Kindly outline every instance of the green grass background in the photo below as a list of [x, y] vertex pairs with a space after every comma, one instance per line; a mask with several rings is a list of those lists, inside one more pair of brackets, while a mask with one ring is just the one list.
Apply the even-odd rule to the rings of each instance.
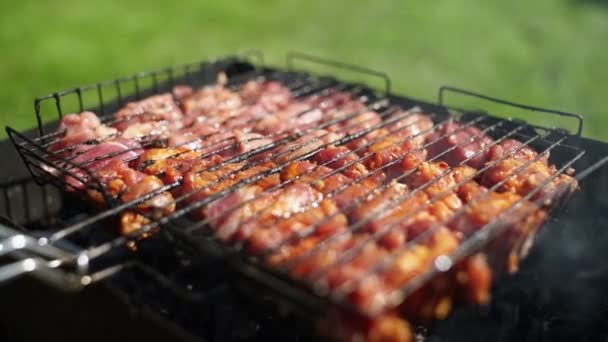
[[[57, 90], [174, 64], [188, 62], [254, 48], [264, 50], [267, 62], [283, 66], [286, 51], [297, 50], [376, 68], [391, 73], [395, 92], [429, 100], [435, 99], [438, 87], [445, 83], [526, 103], [582, 113], [586, 120], [584, 135], [608, 141], [608, 117], [605, 107], [608, 94], [608, 2], [599, 0], [469, 1], [446, 0], [424, 1], [322, 1], [177, 1], [155, 4], [150, 1], [113, 1], [93, 2], [69, 0], [41, 1], [0, 1], [0, 123], [22, 129], [34, 126], [32, 98]], [[501, 115], [513, 115], [500, 107], [485, 106]], [[556, 119], [541, 116], [545, 125], [560, 125]]]

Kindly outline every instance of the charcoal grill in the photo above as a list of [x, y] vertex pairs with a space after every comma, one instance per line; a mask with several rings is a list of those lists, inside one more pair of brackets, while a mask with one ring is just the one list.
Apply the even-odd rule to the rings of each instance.
[[[439, 124], [449, 118], [456, 118], [465, 124], [478, 126], [498, 140], [508, 137], [516, 137], [540, 151], [550, 150], [554, 161], [562, 172], [572, 165], [577, 169], [577, 180], [582, 180], [607, 161], [607, 148], [581, 137], [582, 117], [572, 114], [521, 105], [449, 87], [440, 89], [438, 105], [391, 94], [389, 78], [384, 74], [366, 69], [309, 57], [301, 54], [289, 54], [288, 65], [301, 60], [326, 64], [380, 78], [384, 84], [384, 89], [377, 91], [360, 84], [342, 82], [330, 77], [318, 77], [305, 72], [272, 68], [244, 57], [232, 57], [209, 62], [151, 72], [49, 95], [36, 100], [37, 134], [24, 134], [8, 128], [11, 139], [36, 182], [40, 184], [53, 183], [65, 188], [64, 180], [48, 170], [58, 166], [49, 163], [47, 144], [57, 135], [55, 123], [44, 124], [49, 104], [53, 104], [59, 119], [66, 112], [91, 109], [102, 115], [109, 115], [126, 102], [168, 90], [176, 84], [189, 84], [198, 86], [212, 82], [220, 71], [226, 73], [234, 84], [255, 77], [265, 77], [279, 80], [293, 87], [292, 91], [300, 97], [336, 90], [347, 90], [366, 99], [367, 103], [388, 114], [392, 105], [407, 108], [418, 107], [429, 113], [434, 113], [434, 121]], [[173, 265], [179, 268], [209, 269], [209, 262], [201, 262], [200, 257], [212, 255], [223, 263], [231, 264], [239, 276], [246, 276], [248, 285], [240, 288], [240, 293], [262, 288], [275, 301], [304, 318], [326, 312], [329, 302], [353, 309], [344, 299], [344, 291], [323, 296], [309, 290], [311, 284], [296, 282], [250, 258], [245, 258], [239, 249], [222, 246], [210, 235], [205, 233], [205, 222], [193, 222], [181, 216], [187, 211], [178, 211], [172, 218], [153, 223], [128, 237], [117, 237], [99, 228], [102, 219], [143, 200], [113, 206], [100, 214], [95, 213], [88, 217], [73, 214], [87, 212], [87, 208], [56, 193], [54, 197], [66, 204], [57, 209], [66, 220], [53, 215], [43, 215], [55, 219], [32, 225], [31, 204], [17, 215], [13, 215], [15, 190], [26, 203], [41, 197], [32, 193], [22, 182], [7, 185], [5, 202], [7, 211], [14, 220], [31, 223], [27, 234], [7, 227], [3, 244], [21, 259], [2, 267], [5, 279], [28, 272], [42, 277], [63, 288], [80, 289], [102, 280], [110, 282], [127, 274], [146, 273], [185, 301], [201, 303], [200, 292], [162, 274], [159, 260], [146, 260], [146, 247], [158, 252], [159, 246], [171, 246]], [[563, 129], [541, 127], [514, 120], [500, 119], [478, 111], [452, 111], [443, 103], [444, 94], [450, 91], [527, 110], [556, 114], [576, 120], [577, 126], [572, 134]], [[489, 240], [506, 228], [498, 219], [483, 229], [481, 234], [471, 236], [449, 260], [452, 264], [484, 247]], [[440, 270], [438, 265], [407, 285], [393, 297], [396, 305]], [[161, 226], [161, 234], [140, 245], [142, 253], [133, 254], [125, 246], [128, 242]], [[234, 160], [246, 160], [252, 155], [268, 149], [273, 145], [239, 156]], [[107, 88], [113, 88], [116, 99], [108, 102]], [[354, 139], [368, 132], [360, 132], [343, 139]], [[129, 83], [133, 91], [130, 95], [124, 91]], [[43, 200], [44, 212], [52, 212]], [[103, 188], [93, 182], [92, 186], [103, 192]], [[220, 279], [217, 284], [227, 284], [226, 279]], [[44, 192], [56, 191], [44, 186]], [[64, 165], [70, 165], [69, 161], [63, 160]], [[255, 181], [245, 180], [242, 185]], [[375, 312], [359, 312], [365, 315]], [[78, 176], [64, 168], [74, 177]], [[206, 203], [197, 203], [196, 208]]]

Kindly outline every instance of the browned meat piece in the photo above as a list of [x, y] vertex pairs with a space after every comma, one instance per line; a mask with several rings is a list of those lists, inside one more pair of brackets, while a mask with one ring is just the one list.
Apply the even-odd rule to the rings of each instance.
[[[121, 163], [125, 163], [137, 158], [143, 151], [139, 144], [130, 140], [119, 137], [108, 140], [96, 145], [86, 144], [80, 144], [75, 146], [70, 152], [70, 157], [65, 157], [73, 164], [65, 167], [72, 174], [64, 174], [64, 180], [68, 186], [67, 191], [82, 190], [91, 180], [89, 172], [93, 173], [102, 169], [112, 162], [117, 161]], [[70, 166], [75, 165], [75, 167]]]
[[493, 278], [492, 271], [484, 254], [478, 253], [467, 258], [456, 265], [454, 275], [458, 289], [460, 300], [468, 304], [487, 304], [490, 299], [490, 292]]
[[442, 126], [426, 138], [429, 143], [438, 140], [428, 147], [430, 159], [455, 146], [459, 146], [440, 157], [450, 165], [454, 166], [475, 155], [476, 155], [465, 164], [475, 168], [481, 168], [487, 160], [487, 146], [492, 143], [492, 139], [486, 135], [481, 133], [481, 130], [473, 126], [466, 126], [458, 122], [450, 121]]
[[[357, 287], [349, 296], [355, 305], [364, 310], [369, 310], [373, 311], [380, 310], [386, 307], [388, 298], [391, 292], [401, 288], [408, 282], [428, 270], [437, 257], [441, 255], [448, 255], [455, 251], [458, 246], [458, 240], [454, 234], [445, 227], [441, 227], [433, 232], [429, 238], [414, 246], [393, 256], [395, 261], [379, 273], [368, 275], [358, 283]], [[373, 261], [381, 261], [382, 259]]]
[[[236, 226], [236, 230], [230, 231], [222, 227], [217, 233], [222, 237], [231, 237], [239, 241], [243, 241], [249, 238], [254, 231], [259, 230], [269, 229], [274, 226], [282, 219], [290, 218], [293, 215], [307, 211], [322, 200], [322, 194], [315, 190], [307, 184], [297, 183], [278, 190], [272, 194], [272, 200], [266, 207], [260, 208], [256, 211], [252, 212], [246, 209], [236, 209], [240, 212], [247, 210], [245, 214], [240, 216], [241, 220]], [[295, 227], [289, 228], [289, 224], [295, 222], [291, 219], [287, 224], [282, 226], [283, 229], [295, 229]], [[303, 218], [299, 217], [300, 221]]]
[[153, 121], [178, 122], [182, 119], [183, 115], [180, 109], [175, 103], [171, 94], [167, 93], [149, 97], [140, 101], [128, 103], [115, 114], [116, 123], [112, 126], [119, 130], [123, 131], [133, 124]]
[[360, 156], [365, 156], [368, 147], [382, 137], [389, 135], [391, 133], [386, 129], [382, 128], [380, 129], [376, 129], [358, 138], [348, 142], [345, 146], [354, 151]]
[[205, 141], [210, 138], [214, 141], [218, 141], [217, 136], [226, 131], [227, 130], [221, 130], [215, 125], [204, 122], [195, 122], [172, 134], [167, 139], [167, 145], [171, 147], [186, 147], [193, 150], [200, 149], [204, 146], [210, 144]]
[[[293, 263], [293, 268], [290, 270], [292, 275], [298, 277], [304, 277], [308, 276], [315, 271], [332, 264], [336, 261], [340, 254], [351, 240], [351, 234], [348, 232], [344, 232], [328, 241], [323, 242], [327, 238], [317, 235], [313, 235], [293, 241], [283, 246], [268, 256], [266, 260], [270, 265], [275, 266], [283, 265], [289, 263]], [[313, 250], [322, 242], [325, 244], [322, 249]]]
[[[460, 216], [450, 223], [453, 228], [467, 236], [479, 229], [483, 228], [486, 224], [493, 221], [500, 215], [516, 203], [523, 199], [518, 195], [510, 192], [500, 193], [488, 191], [481, 186], [477, 185], [479, 189], [475, 190], [475, 186], [473, 182], [466, 184], [472, 188], [470, 192], [477, 193], [477, 196], [466, 195], [464, 196], [471, 198], [469, 205], [465, 211], [465, 214]], [[529, 202], [524, 202], [518, 209], [504, 217], [505, 222], [517, 223], [521, 227], [531, 224], [542, 223], [545, 215], [542, 211], [533, 204]], [[531, 213], [523, 214], [529, 211]]]
[[274, 150], [273, 155], [276, 156], [274, 160], [279, 163], [283, 163], [294, 160], [294, 159], [303, 157], [310, 153], [335, 142], [341, 138], [342, 136], [338, 134], [324, 130], [318, 129], [307, 133], [300, 137], [290, 142], [282, 144], [282, 145]]
[[[371, 157], [365, 159], [364, 164], [371, 170], [375, 170], [384, 167], [383, 170], [386, 174], [388, 180], [398, 177], [411, 168], [425, 160], [427, 152], [423, 149], [416, 151], [417, 148], [411, 140], [407, 140], [391, 135], [389, 135], [368, 147], [367, 154], [371, 154]], [[407, 169], [403, 168], [407, 165]]]
[[[405, 177], [404, 181], [411, 189], [421, 188], [436, 204], [435, 208], [439, 208], [444, 207], [451, 212], [455, 211], [462, 206], [462, 202], [456, 193], [460, 184], [461, 183], [475, 174], [476, 170], [467, 166], [459, 166], [451, 169], [445, 162], [426, 162], [419, 165], [416, 171]], [[446, 214], [438, 215], [439, 219], [447, 219], [449, 212], [443, 212]], [[436, 211], [435, 214], [440, 214]]]
[[334, 171], [326, 166], [319, 166], [313, 163], [305, 161], [291, 163], [282, 170], [281, 175], [281, 180], [286, 181], [291, 179], [295, 181], [310, 184], [316, 189], [332, 199], [332, 200], [346, 215], [353, 207], [353, 203], [358, 200], [361, 200], [379, 186], [374, 177], [369, 177], [357, 182], [346, 176], [340, 173], [334, 173], [329, 176], [326, 176]]
[[[278, 247], [282, 243], [286, 242], [296, 234], [310, 228], [314, 225], [316, 227], [312, 236], [323, 238], [336, 233], [345, 231], [347, 226], [347, 221], [345, 216], [339, 213], [339, 210], [333, 202], [327, 199], [323, 199], [318, 204], [298, 213], [292, 214], [290, 218], [283, 219], [279, 217], [275, 223], [269, 225], [262, 221], [264, 228], [258, 228], [253, 230], [249, 242], [249, 251], [254, 254], [258, 254], [270, 248]], [[294, 257], [285, 255], [288, 249], [292, 253], [294, 253], [293, 249], [290, 250], [289, 244], [285, 244], [280, 252], [285, 260]], [[299, 241], [295, 243], [295, 247], [301, 246]], [[275, 263], [277, 257], [275, 253]]]
[[335, 170], [340, 168], [340, 172], [352, 179], [360, 179], [366, 177], [374, 180], [377, 184], [381, 184], [385, 181], [385, 176], [383, 172], [379, 171], [371, 175], [368, 169], [361, 161], [360, 157], [345, 146], [341, 146], [337, 147], [333, 146], [328, 147], [323, 149], [316, 154], [313, 159], [319, 164]]
[[399, 311], [409, 318], [418, 322], [430, 322], [437, 319], [444, 319], [449, 313], [453, 305], [457, 302], [468, 304], [485, 304], [489, 301], [493, 275], [484, 254], [477, 253], [456, 264], [449, 272], [437, 274], [426, 284], [408, 296], [399, 307]]
[[368, 109], [361, 102], [353, 102], [350, 104], [345, 106], [340, 110], [333, 112], [329, 115], [326, 116], [324, 122], [328, 122], [332, 120], [341, 119], [325, 129], [330, 131], [350, 134], [354, 134], [363, 130], [378, 126], [381, 124], [382, 120], [381, 116], [377, 113]]
[[[245, 164], [243, 161], [238, 163], [230, 163], [223, 165], [215, 170], [202, 172], [198, 171], [191, 171], [184, 175], [183, 193], [186, 197], [188, 202], [192, 203], [202, 201], [208, 197], [231, 187], [243, 180], [262, 173], [276, 166], [274, 163], [268, 162], [256, 165], [248, 168], [244, 168]], [[279, 175], [275, 173], [261, 179], [254, 183], [264, 189], [270, 188], [279, 184]], [[203, 210], [195, 210], [192, 214], [199, 217], [204, 216]]]
[[203, 171], [223, 161], [223, 158], [216, 154], [207, 158], [201, 158], [203, 152], [196, 152], [184, 147], [178, 147], [176, 148], [154, 148], [146, 150], [138, 159], [134, 165], [135, 168], [147, 174], [159, 177], [166, 184], [171, 184], [177, 182], [181, 182], [185, 173], [192, 171]]
[[480, 186], [478, 183], [470, 181], [472, 182], [467, 182], [458, 188], [457, 193], [460, 199], [465, 203], [471, 202], [473, 200], [478, 196], [480, 196], [485, 193], [489, 191], [486, 187]]
[[[303, 160], [305, 161], [298, 161], [292, 162], [282, 169], [280, 175], [282, 181], [291, 180], [295, 180], [302, 176], [309, 178], [308, 174], [312, 172], [320, 172], [319, 177], [332, 171], [327, 167], [318, 166], [314, 163], [309, 161]], [[310, 180], [315, 180], [314, 176], [310, 176]]]
[[[117, 133], [117, 129], [102, 124], [99, 118], [93, 112], [83, 112], [79, 114], [68, 114], [62, 117], [59, 125], [58, 132], [65, 131], [65, 132], [61, 137], [49, 144], [48, 149], [51, 151], [61, 151], [72, 146], [97, 139], [111, 137]], [[72, 152], [68, 150], [64, 152], [58, 152], [63, 156], [68, 155]]]
[[223, 240], [231, 240], [239, 230], [239, 226], [253, 215], [268, 207], [273, 204], [276, 199], [276, 193], [263, 192], [263, 188], [257, 185], [252, 185], [240, 188], [221, 198], [210, 203], [204, 210], [205, 216], [212, 228], [218, 232], [218, 236]]
[[185, 96], [180, 99], [182, 108], [186, 115], [200, 117], [202, 116], [215, 121], [223, 121], [234, 114], [236, 109], [240, 108], [242, 103], [240, 95], [232, 91], [218, 83], [213, 85], [206, 86]]
[[537, 189], [541, 189], [531, 196], [531, 200], [543, 200], [545, 205], [549, 205], [555, 201], [557, 197], [575, 191], [578, 186], [577, 181], [572, 177], [566, 174], [559, 174], [547, 184], [543, 186], [541, 185], [559, 172], [554, 165], [548, 166], [544, 161], [535, 161], [525, 166], [526, 160], [519, 157], [509, 157], [502, 160], [495, 165], [486, 170], [483, 174], [481, 183], [486, 186], [491, 187], [498, 183], [503, 182], [496, 190], [500, 192], [510, 192], [525, 196]]
[[424, 186], [424, 191], [428, 192], [431, 195], [436, 195], [446, 191], [450, 188], [454, 188], [461, 181], [474, 175], [476, 171], [475, 169], [465, 166], [451, 167], [444, 162], [425, 162], [420, 164], [414, 172], [405, 177], [404, 182], [412, 188], [419, 188]]
[[309, 104], [303, 103], [293, 103], [284, 109], [277, 112], [272, 115], [268, 115], [253, 125], [253, 130], [264, 135], [274, 134], [278, 132], [284, 132], [291, 131], [296, 132], [305, 130], [315, 126], [322, 117], [322, 110], [311, 107]]
[[379, 186], [373, 179], [367, 178], [357, 182], [351, 182], [347, 187], [340, 187], [340, 189], [331, 194], [331, 198], [345, 214], [350, 216], [351, 211], [354, 209], [355, 205], [363, 201], [367, 197], [372, 195]]
[[424, 192], [416, 192], [412, 194], [408, 194], [407, 187], [399, 183], [392, 183], [390, 186], [373, 197], [364, 202], [353, 210], [351, 214], [351, 218], [352, 222], [365, 222], [365, 231], [372, 233], [383, 232], [379, 241], [380, 245], [390, 250], [396, 249], [400, 247], [408, 240], [420, 234], [428, 227], [438, 220], [435, 217], [427, 208], [423, 207], [428, 201], [428, 198]]
[[203, 134], [195, 133], [195, 130], [172, 135], [169, 139], [168, 145], [172, 147], [184, 147], [206, 154], [218, 154], [224, 157], [228, 158], [236, 156], [266, 145], [272, 143], [272, 140], [264, 138], [261, 134], [249, 132], [244, 132], [240, 130], [233, 130], [228, 129], [220, 131], [212, 130]]
[[[123, 202], [129, 202], [135, 200], [153, 192], [158, 192], [164, 185], [161, 180], [154, 176], [147, 175], [130, 168], [120, 160], [114, 160], [95, 173], [103, 187], [109, 195]], [[131, 210], [121, 213], [121, 224], [119, 229], [121, 234], [129, 234], [136, 231], [149, 222], [149, 220], [141, 214], [150, 216], [154, 218], [158, 218], [173, 212], [175, 208], [175, 203], [171, 194], [167, 192], [161, 192], [147, 201], [138, 204]], [[98, 207], [104, 207], [106, 204], [101, 193], [95, 190], [88, 190], [89, 199]]]
[[[488, 152], [488, 161], [494, 161], [499, 159], [504, 156], [510, 155], [511, 158], [520, 159], [526, 161], [534, 159], [539, 154], [535, 150], [528, 146], [524, 146], [522, 142], [512, 139], [506, 139], [501, 142], [495, 145], [491, 146]], [[544, 153], [541, 157], [537, 159], [540, 162], [547, 164], [549, 155], [548, 153]]]
[[[499, 193], [489, 191], [483, 187], [472, 182], [467, 184], [467, 194], [460, 196], [470, 198], [468, 206], [463, 214], [451, 220], [449, 226], [463, 236], [468, 236], [478, 230], [483, 228], [490, 223], [498, 220], [503, 228], [503, 234], [492, 243], [491, 249], [499, 264], [504, 264], [509, 271], [513, 271], [517, 269], [519, 259], [525, 255], [536, 232], [545, 221], [547, 217], [547, 213], [534, 204], [524, 200], [519, 195], [509, 192]], [[517, 203], [521, 203], [517, 209], [511, 209]], [[466, 188], [462, 187], [461, 192]]]
[[[118, 160], [115, 160], [108, 164], [102, 169], [98, 170], [95, 174], [98, 179], [109, 195], [119, 198], [123, 202], [129, 202], [161, 188], [164, 186], [161, 180], [154, 176], [148, 175], [130, 168], [124, 163]], [[157, 196], [137, 206], [137, 208], [145, 212], [153, 212], [155, 217], [172, 212], [175, 207], [172, 196], [168, 192], [163, 192]], [[96, 191], [90, 189], [89, 193], [93, 199], [99, 199], [103, 201], [100, 194]]]
[[353, 100], [350, 94], [342, 92], [334, 92], [329, 95], [314, 95], [307, 99], [306, 103], [310, 104], [312, 107], [320, 109], [324, 113], [330, 113], [354, 101]]
[[[351, 235], [349, 232], [342, 232], [338, 235], [334, 235], [330, 240], [323, 242], [323, 247], [319, 248], [318, 244], [322, 242], [323, 238], [318, 234], [294, 241], [284, 246], [269, 256], [267, 260], [270, 265], [279, 265], [291, 262], [290, 269], [291, 274], [297, 277], [306, 278], [327, 267], [333, 266], [344, 251], [355, 246], [368, 236], [360, 234]], [[355, 273], [360, 273], [365, 271], [365, 263], [369, 264], [378, 259], [369, 259], [372, 254], [383, 253], [373, 242], [369, 247], [347, 265], [337, 266], [335, 270], [330, 274], [326, 274], [324, 278], [329, 286], [335, 287], [344, 282], [350, 279], [349, 276]], [[343, 216], [338, 220], [344, 220]], [[368, 260], [364, 261], [367, 256]]]
[[260, 105], [266, 113], [273, 113], [288, 106], [292, 98], [289, 89], [277, 82], [272, 81], [268, 82], [249, 81], [244, 85], [240, 91], [240, 95], [245, 102], [254, 105]]
[[[366, 234], [354, 234], [343, 250], [350, 250], [355, 247], [361, 247], [355, 255], [347, 261], [336, 264], [332, 262], [326, 272], [323, 276], [323, 279], [329, 289], [335, 289], [350, 281], [360, 278], [366, 275], [369, 269], [389, 255], [388, 252], [373, 241], [369, 241], [370, 237]], [[384, 290], [384, 284], [374, 278], [375, 291], [380, 292]]]
[[426, 137], [432, 133], [431, 130], [433, 123], [431, 119], [426, 115], [422, 113], [412, 113], [400, 111], [387, 118], [384, 120], [389, 120], [393, 117], [400, 116], [404, 117], [385, 127], [387, 129], [391, 132], [391, 135], [402, 139], [407, 138], [411, 140], [412, 145], [417, 147], [423, 145]]

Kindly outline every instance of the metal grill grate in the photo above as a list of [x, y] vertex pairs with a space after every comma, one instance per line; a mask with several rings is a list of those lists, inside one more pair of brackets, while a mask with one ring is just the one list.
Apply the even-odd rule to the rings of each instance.
[[[585, 152], [575, 145], [576, 137], [562, 130], [533, 126], [523, 122], [500, 119], [481, 113], [448, 112], [446, 108], [404, 99], [390, 94], [390, 81], [381, 73], [371, 73], [386, 80], [385, 93], [374, 91], [364, 86], [303, 73], [254, 66], [236, 58], [179, 67], [184, 75], [177, 77], [178, 69], [168, 69], [54, 94], [36, 100], [35, 104], [40, 136], [32, 138], [7, 127], [10, 136], [29, 169], [40, 183], [50, 182], [85, 193], [92, 190], [102, 193], [107, 208], [79, 222], [53, 232], [45, 237], [44, 244], [56, 244], [77, 234], [86, 234], [106, 220], [126, 211], [134, 211], [148, 219], [141, 228], [124, 236], [115, 236], [83, 246], [79, 252], [45, 262], [49, 268], [89, 265], [116, 249], [158, 230], [190, 246], [208, 249], [218, 247], [245, 273], [289, 296], [322, 297], [366, 315], [374, 315], [397, 306], [438, 272], [446, 272], [461, 261], [484, 248], [494, 239], [514, 226], [513, 216], [521, 220], [535, 212], [541, 212], [547, 198], [559, 203], [571, 189], [566, 184], [550, 195], [541, 193], [550, 182], [566, 172]], [[62, 132], [45, 127], [41, 108], [44, 101], [54, 101], [59, 119], [66, 112], [61, 100], [68, 96], [76, 96], [78, 112], [88, 108], [83, 94], [90, 91], [97, 93], [97, 102], [93, 106], [107, 124], [118, 123], [111, 113], [127, 102], [165, 91], [179, 84], [201, 85], [211, 83], [219, 72], [226, 72], [230, 81], [229, 86], [236, 90], [247, 80], [278, 81], [290, 90], [293, 99], [323, 98], [338, 93], [349, 93], [352, 100], [364, 104], [367, 109], [351, 111], [313, 127], [289, 134], [278, 132], [270, 134], [274, 141], [233, 156], [197, 173], [220, 171], [231, 164], [238, 166], [203, 187], [176, 196], [173, 200], [177, 208], [159, 218], [138, 210], [137, 206], [160, 194], [182, 188], [182, 182], [169, 183], [145, 195], [126, 202], [117, 201], [87, 167], [90, 163], [117, 156], [130, 150], [108, 153], [87, 161], [74, 162], [75, 154], [65, 156], [74, 146], [53, 151], [49, 150], [62, 136]], [[447, 136], [461, 132], [470, 127], [478, 127], [480, 131], [430, 157], [426, 162], [440, 162], [449, 153], [485, 135], [492, 137], [493, 141], [455, 165], [449, 166], [422, 184], [388, 201], [359, 220], [349, 222], [347, 229], [330, 233], [315, 245], [288, 262], [277, 267], [267, 265], [268, 258], [285, 247], [316, 235], [322, 225], [368, 201], [419, 170], [419, 164], [396, 177], [393, 182], [386, 182], [354, 198], [351, 204], [290, 234], [278, 243], [254, 255], [249, 254], [245, 243], [224, 244], [208, 226], [218, 217], [193, 220], [191, 214], [224, 197], [272, 175], [277, 175], [293, 162], [308, 160], [327, 147], [343, 146], [380, 129], [387, 129], [391, 134], [391, 124], [422, 113], [434, 121], [433, 127], [393, 142], [389, 147], [395, 147], [455, 122], [460, 124], [459, 128], [438, 136], [355, 179], [351, 179], [324, 196], [332, 199], [354, 184], [360, 184], [400, 163], [406, 158], [441, 143]], [[434, 185], [455, 170], [506, 139], [516, 139], [524, 143], [438, 193], [434, 193], [423, 205], [416, 207], [400, 219], [406, 220], [426, 210], [467, 183], [480, 178], [484, 172], [531, 145], [539, 154], [516, 168], [485, 192], [472, 198], [449, 217], [436, 222], [415, 238], [384, 254], [360, 272], [337, 286], [331, 286], [326, 282], [329, 272], [349, 263], [366, 249], [400, 227], [397, 222], [365, 235], [355, 243], [340, 251], [340, 255], [304, 278], [294, 278], [293, 270], [347, 236], [363, 233], [367, 224]], [[475, 231], [464, 234], [456, 249], [434, 256], [423, 272], [417, 274], [390, 291], [385, 300], [366, 307], [354, 305], [352, 296], [366, 279], [381, 277], [401, 256], [419, 246], [427, 246], [436, 232], [467, 213], [469, 209], [498, 191], [502, 185], [550, 153], [552, 162], [558, 165], [553, 174]], [[301, 177], [351, 156], [357, 157], [308, 183], [323, 181], [373, 157], [368, 148], [384, 138], [376, 137], [362, 145], [305, 171]], [[294, 143], [312, 131], [348, 122], [365, 114], [369, 110], [377, 112], [382, 122], [352, 132], [346, 125], [342, 136], [326, 141], [330, 133]], [[225, 210], [223, 216], [300, 181], [296, 178], [285, 180]], [[271, 166], [234, 182], [201, 200], [193, 200], [199, 193], [268, 162], [274, 162]], [[239, 143], [228, 138], [199, 148], [210, 151], [196, 157], [202, 160], [238, 147]], [[121, 265], [83, 273], [82, 284], [91, 283], [121, 269]], [[108, 86], [114, 86], [117, 95], [115, 102], [108, 101], [103, 90]], [[160, 142], [151, 138], [141, 140], [141, 147], [154, 147]], [[126, 82], [133, 82], [134, 94], [126, 97], [123, 89]], [[81, 190], [65, 180], [70, 177], [85, 185]], [[289, 218], [276, 218], [267, 227], [278, 225]], [[142, 79], [152, 79], [152, 86], [144, 90]], [[268, 209], [263, 208], [247, 219], [254, 220]], [[289, 148], [276, 153], [268, 153], [288, 144]], [[551, 112], [537, 108], [522, 106], [523, 109]], [[98, 143], [114, 136], [105, 136], [91, 143]], [[581, 118], [573, 114], [556, 112], [561, 115]], [[370, 72], [365, 69], [354, 69], [358, 72]], [[179, 152], [167, 158], [178, 158]], [[583, 126], [580, 120], [578, 134]]]

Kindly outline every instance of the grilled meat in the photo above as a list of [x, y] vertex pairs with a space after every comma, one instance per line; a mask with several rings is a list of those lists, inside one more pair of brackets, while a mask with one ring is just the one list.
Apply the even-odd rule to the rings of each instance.
[[[487, 148], [494, 141], [475, 127], [450, 120], [434, 128], [431, 117], [417, 110], [376, 112], [348, 93], [331, 89], [307, 98], [295, 98], [285, 86], [272, 81], [250, 81], [240, 87], [228, 87], [222, 78], [215, 84], [200, 89], [178, 86], [168, 93], [127, 104], [115, 114], [113, 127], [104, 126], [93, 113], [69, 114], [62, 119], [60, 129], [66, 132], [48, 148], [80, 166], [71, 168], [73, 175], [63, 176], [73, 189], [83, 189], [95, 179], [102, 188], [87, 187], [87, 198], [99, 207], [116, 203], [135, 202], [131, 208], [120, 215], [120, 233], [129, 234], [159, 218], [172, 214], [178, 206], [200, 225], [208, 225], [220, 240], [240, 245], [273, 267], [284, 267], [292, 276], [313, 282], [322, 289], [339, 292], [360, 310], [383, 313], [374, 321], [341, 317], [340, 336], [364, 336], [370, 340], [410, 340], [411, 331], [395, 310], [421, 321], [445, 317], [454, 302], [487, 303], [492, 276], [488, 263], [503, 265], [512, 272], [529, 246], [529, 240], [546, 218], [546, 212], [531, 201], [548, 197], [550, 203], [562, 185], [571, 191], [578, 185], [570, 175], [558, 175], [528, 201], [522, 199], [558, 172], [548, 161], [548, 153], [540, 154], [516, 140], [508, 139]], [[498, 261], [479, 253], [465, 258], [415, 292], [397, 308], [393, 308], [395, 297], [409, 282], [436, 266], [437, 257], [449, 258], [464, 239], [503, 217], [505, 223], [498, 238], [489, 245]], [[151, 138], [159, 141], [153, 146], [143, 143]], [[480, 176], [477, 169], [489, 166]], [[488, 189], [500, 183], [495, 192]]]
[[426, 150], [417, 148], [411, 140], [407, 139], [403, 139], [397, 136], [392, 135], [388, 135], [367, 148], [367, 153], [372, 156], [363, 162], [370, 170], [374, 170], [382, 168], [386, 174], [388, 180], [398, 177], [411, 168], [425, 160], [427, 154]]
[[175, 130], [179, 128], [183, 114], [181, 110], [175, 103], [171, 94], [165, 93], [166, 94], [155, 95], [136, 102], [131, 102], [127, 104], [114, 115], [116, 121], [112, 126], [120, 131], [124, 131], [134, 124], [149, 122], [163, 122], [177, 124], [171, 127]]
[[[419, 147], [424, 144], [426, 137], [432, 133], [431, 129], [433, 126], [432, 120], [425, 114], [411, 110], [405, 112], [399, 111], [391, 116], [396, 117], [403, 116], [402, 118], [391, 124], [385, 127], [391, 132], [393, 136], [404, 139], [409, 138], [413, 146]], [[390, 116], [387, 120], [391, 120]]]
[[[253, 230], [248, 243], [249, 251], [254, 254], [258, 254], [264, 251], [282, 246], [280, 253], [284, 259], [291, 259], [296, 256], [290, 254], [296, 253], [292, 249], [294, 246], [285, 245], [297, 238], [299, 233], [303, 233], [314, 226], [314, 232], [313, 237], [323, 239], [330, 235], [347, 230], [347, 219], [330, 199], [323, 199], [317, 204], [291, 215], [289, 218], [279, 218], [273, 224]], [[295, 244], [296, 249], [299, 244], [298, 240]]]
[[109, 127], [101, 123], [100, 119], [93, 112], [83, 112], [79, 114], [66, 114], [61, 120], [59, 125], [58, 132], [65, 132], [62, 136], [56, 140], [50, 143], [48, 147], [50, 151], [58, 153], [62, 156], [67, 156], [71, 154], [72, 147], [87, 142], [114, 136], [117, 132], [116, 128]]
[[[221, 192], [226, 192], [239, 186], [236, 184], [252, 177], [259, 177], [260, 179], [253, 183], [265, 189], [275, 186], [279, 183], [279, 175], [274, 173], [265, 177], [259, 176], [264, 173], [276, 166], [273, 162], [267, 162], [246, 168], [243, 162], [225, 164], [213, 170], [199, 171], [191, 171], [184, 175], [183, 191], [186, 197], [186, 202], [193, 203], [203, 201], [208, 197]], [[195, 216], [204, 216], [203, 209], [192, 211]]]
[[326, 166], [337, 171], [352, 179], [359, 179], [366, 178], [371, 179], [378, 184], [382, 184], [386, 179], [384, 172], [379, 170], [372, 174], [365, 164], [361, 162], [361, 158], [351, 150], [344, 146], [328, 146], [317, 153], [313, 159], [320, 165]]
[[510, 192], [524, 196], [532, 193], [530, 200], [543, 200], [543, 204], [548, 206], [561, 194], [573, 192], [578, 186], [577, 181], [569, 175], [560, 173], [554, 165], [547, 165], [545, 161], [540, 160], [528, 161], [520, 156], [509, 156], [488, 169], [484, 173], [482, 177], [481, 183], [486, 186], [491, 187], [500, 183], [496, 191], [503, 192]]
[[[487, 146], [492, 143], [492, 139], [481, 132], [479, 128], [472, 126], [467, 126], [454, 121], [451, 121], [446, 123], [426, 138], [430, 145], [428, 148], [429, 152], [429, 158], [442, 155], [441, 159], [445, 160], [449, 165], [454, 166], [470, 158], [465, 164], [478, 169], [481, 168], [487, 160]], [[446, 153], [442, 153], [448, 150], [450, 150]]]
[[548, 163], [549, 152], [543, 153], [540, 157], [536, 158], [538, 156], [538, 152], [537, 152], [529, 146], [524, 145], [523, 143], [514, 139], [506, 139], [490, 147], [488, 151], [488, 161], [495, 161], [503, 157], [510, 156], [514, 158], [526, 161], [536, 159], [544, 164]]

